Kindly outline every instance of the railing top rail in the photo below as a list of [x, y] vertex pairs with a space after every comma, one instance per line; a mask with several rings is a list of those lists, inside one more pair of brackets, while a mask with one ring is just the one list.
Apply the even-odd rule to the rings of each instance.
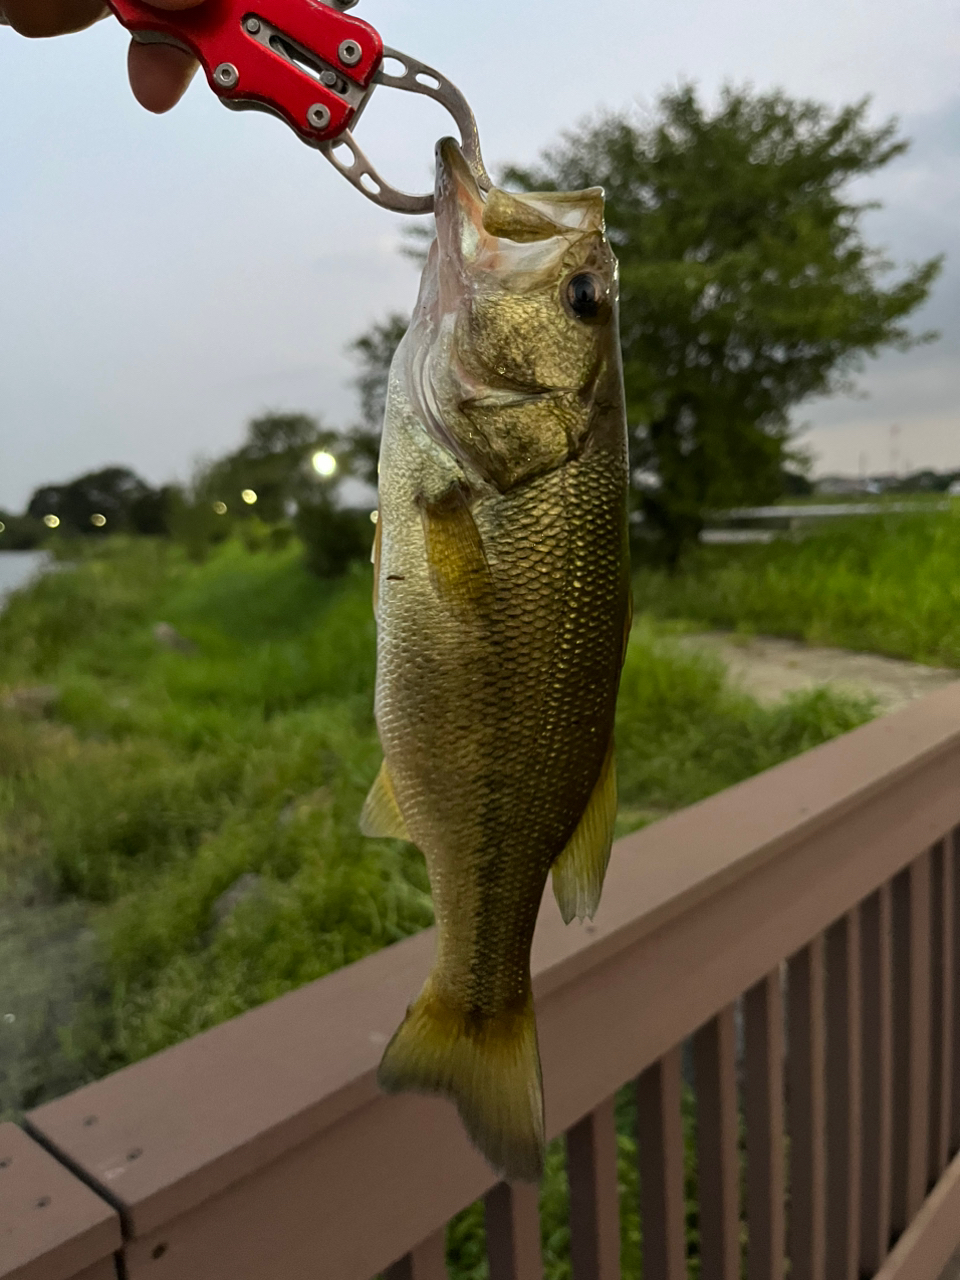
[[[615, 847], [601, 910], [594, 925], [564, 927], [548, 893], [543, 907], [532, 959], [537, 1004], [555, 1011], [542, 1027], [549, 1128], [556, 1133], [600, 1101], [584, 1091], [607, 1088], [604, 1063], [593, 1062], [579, 1080], [555, 1082], [558, 1028], [569, 1027], [572, 992], [610, 1026], [611, 971], [651, 938], [681, 993], [710, 985], [681, 972], [668, 954], [694, 926], [693, 917], [720, 901], [726, 914], [712, 936], [729, 939], [738, 911], [757, 913], [758, 880], [805, 849], [817, 855], [789, 874], [823, 876], [823, 903], [801, 878], [797, 889], [780, 876], [780, 919], [767, 921], [756, 964], [776, 963], [786, 911], [794, 897], [804, 896], [804, 918], [794, 913], [792, 929], [818, 928], [884, 880], [892, 857], [908, 858], [960, 817], [960, 682], [626, 838]], [[136, 1236], [152, 1230], [346, 1119], [377, 1134], [385, 1152], [389, 1147], [381, 1107], [408, 1129], [414, 1101], [378, 1096], [374, 1073], [383, 1047], [427, 973], [434, 943], [428, 931], [32, 1112], [29, 1126], [114, 1198]], [[479, 1195], [493, 1179], [444, 1115], [437, 1119], [430, 1156], [439, 1186], [447, 1179], [450, 1201], [463, 1190]], [[743, 985], [688, 998], [690, 1016], [709, 1016], [711, 999], [730, 1000]], [[863, 812], [875, 824], [859, 843], [838, 830]], [[856, 869], [840, 882], [833, 873], [837, 847]], [[883, 863], [871, 864], [882, 834], [894, 824]], [[753, 899], [728, 905], [732, 890], [741, 895], [741, 882], [754, 884]], [[727, 985], [751, 977], [741, 955]], [[665, 1014], [656, 1034], [673, 1035], [681, 1025]], [[381, 1172], [397, 1186], [397, 1168]], [[649, 1027], [641, 1050], [654, 1045]], [[343, 1163], [344, 1142], [333, 1142]], [[447, 1211], [440, 1193], [436, 1213]]]
[[64, 1280], [111, 1256], [121, 1243], [119, 1214], [15, 1124], [0, 1124], [0, 1275], [17, 1280]]

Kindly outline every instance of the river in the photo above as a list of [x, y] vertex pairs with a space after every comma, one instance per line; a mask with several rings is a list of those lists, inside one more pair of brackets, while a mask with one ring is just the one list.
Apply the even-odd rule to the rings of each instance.
[[49, 559], [48, 553], [40, 551], [0, 551], [0, 608], [7, 594], [26, 583], [45, 566]]

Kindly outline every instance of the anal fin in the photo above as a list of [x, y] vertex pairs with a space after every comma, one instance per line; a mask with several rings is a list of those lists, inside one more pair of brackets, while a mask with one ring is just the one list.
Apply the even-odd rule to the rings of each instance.
[[411, 838], [397, 801], [392, 779], [385, 759], [365, 801], [360, 818], [360, 829], [363, 835], [374, 838], [388, 837], [409, 841]]
[[569, 924], [575, 915], [581, 920], [593, 917], [598, 907], [612, 843], [617, 806], [617, 795], [614, 745], [612, 739], [604, 763], [587, 806], [576, 829], [565, 847], [551, 867], [554, 893], [564, 921]]

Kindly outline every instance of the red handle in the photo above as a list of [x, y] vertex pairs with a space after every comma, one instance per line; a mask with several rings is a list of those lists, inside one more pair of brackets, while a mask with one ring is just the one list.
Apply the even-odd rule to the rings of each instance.
[[174, 12], [155, 9], [136, 0], [107, 0], [118, 18], [137, 38], [174, 45], [187, 49], [201, 62], [211, 88], [227, 106], [257, 106], [280, 115], [307, 141], [313, 143], [335, 139], [349, 127], [370, 88], [383, 60], [383, 42], [373, 26], [316, 0], [206, 0], [196, 8]]

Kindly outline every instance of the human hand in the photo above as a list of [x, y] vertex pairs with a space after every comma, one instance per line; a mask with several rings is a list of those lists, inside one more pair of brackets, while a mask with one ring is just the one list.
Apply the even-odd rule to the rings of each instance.
[[[173, 46], [131, 42], [128, 54], [128, 71], [131, 87], [138, 102], [148, 110], [159, 114], [169, 110], [180, 100], [199, 65], [192, 56]], [[79, 31], [109, 14], [102, 0], [0, 0], [0, 18], [26, 37], [41, 38]], [[149, 0], [156, 8], [177, 10], [194, 7], [203, 0]]]

